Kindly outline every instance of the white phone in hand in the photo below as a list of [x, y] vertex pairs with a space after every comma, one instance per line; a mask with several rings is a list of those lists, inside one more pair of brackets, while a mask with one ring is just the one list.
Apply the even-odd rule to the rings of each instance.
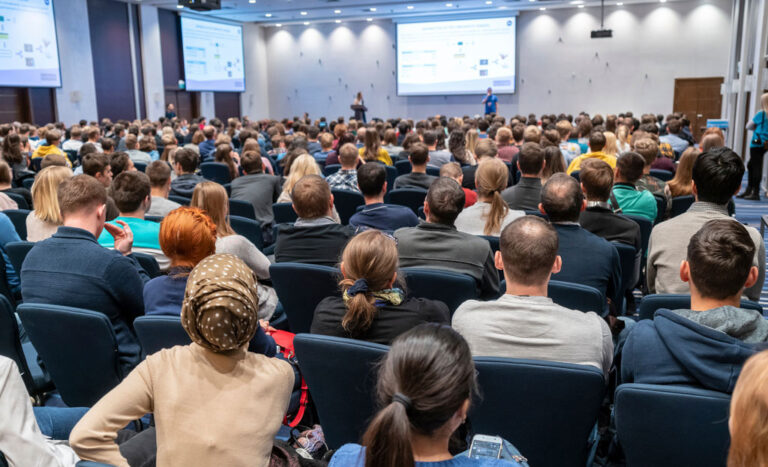
[[491, 436], [478, 434], [473, 437], [469, 452], [469, 458], [480, 459], [496, 459], [500, 458], [503, 444], [503, 439], [498, 436]]

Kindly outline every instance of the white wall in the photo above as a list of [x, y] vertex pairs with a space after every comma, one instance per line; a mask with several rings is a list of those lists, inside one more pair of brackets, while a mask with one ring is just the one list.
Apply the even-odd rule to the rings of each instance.
[[244, 44], [248, 44], [244, 49], [244, 56], [246, 83], [245, 93], [241, 93], [241, 112], [243, 116], [247, 116], [253, 120], [266, 118], [270, 117], [268, 86], [267, 59], [267, 53], [264, 35], [264, 29], [253, 23], [243, 24], [243, 32]]
[[88, 17], [87, 0], [54, 1], [54, 7], [62, 82], [62, 86], [56, 90], [57, 119], [68, 125], [75, 123], [81, 119], [94, 120], [98, 118], [96, 99], [95, 85]]
[[[599, 28], [599, 8], [567, 9], [522, 12], [518, 17], [518, 93], [500, 97], [499, 109], [503, 114], [564, 112], [617, 113], [623, 111], [667, 113], [673, 109], [674, 78], [724, 76], [727, 69], [730, 35], [730, 0], [692, 0], [681, 2], [606, 7], [605, 27], [613, 29], [612, 39], [589, 39], [590, 30]], [[397, 97], [395, 81], [395, 25], [389, 21], [338, 24], [298, 25], [265, 28], [269, 114], [273, 118], [290, 117], [308, 111], [311, 117], [350, 115], [349, 105], [358, 89], [364, 92], [370, 117], [406, 116], [417, 119], [436, 114], [459, 115], [480, 113], [482, 96], [445, 96]], [[258, 41], [246, 40], [246, 50], [259, 47]], [[247, 80], [253, 81], [252, 74], [247, 74]]]
[[164, 87], [160, 35], [157, 7], [139, 5], [140, 34], [141, 54], [145, 104], [146, 114], [149, 119], [155, 120], [164, 115], [165, 111], [164, 104]]

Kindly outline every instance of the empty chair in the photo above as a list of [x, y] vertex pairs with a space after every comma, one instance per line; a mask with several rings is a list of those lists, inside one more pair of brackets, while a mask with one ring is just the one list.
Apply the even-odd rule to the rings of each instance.
[[0, 296], [0, 354], [11, 359], [16, 363], [28, 392], [34, 396], [40, 396], [47, 389], [51, 389], [51, 384], [36, 362], [37, 353], [32, 345], [23, 345], [20, 340], [18, 324], [11, 303], [4, 297]]
[[388, 352], [388, 347], [380, 344], [328, 336], [300, 334], [295, 337], [294, 344], [301, 371], [306, 381], [320, 419], [327, 444], [333, 450], [347, 443], [359, 442], [370, 418], [374, 415], [376, 407], [374, 390], [376, 378], [375, 365]]
[[223, 185], [231, 182], [231, 177], [229, 168], [226, 164], [217, 162], [205, 162], [200, 165], [201, 174], [205, 179], [216, 182]]
[[76, 150], [64, 150], [65, 153], [73, 166], [75, 166], [79, 159], [78, 151]]
[[331, 164], [322, 168], [322, 172], [324, 177], [328, 177], [328, 176], [337, 172], [342, 169], [340, 164]]
[[396, 168], [398, 175], [402, 175], [410, 173], [412, 169], [412, 167], [409, 160], [405, 159], [407, 160], [400, 160], [396, 162], [395, 161], [394, 167]]
[[591, 311], [596, 313], [602, 315], [605, 308], [605, 299], [599, 290], [590, 286], [553, 280], [550, 280], [548, 284], [548, 297], [552, 299], [555, 303], [566, 308], [587, 312]]
[[659, 179], [665, 182], [672, 180], [673, 177], [674, 179], [674, 173], [670, 171], [659, 169], [650, 169], [650, 175]]
[[134, 166], [138, 172], [146, 172], [147, 165], [146, 163], [138, 162], [134, 162]]
[[602, 371], [592, 366], [543, 361], [489, 357], [475, 357], [475, 362], [482, 399], [475, 402], [469, 417], [474, 432], [499, 436], [512, 442], [528, 460], [530, 465], [540, 467], [584, 466], [587, 462], [590, 448], [588, 440], [595, 425], [605, 390], [605, 384]]
[[230, 215], [229, 219], [232, 229], [238, 234], [246, 238], [250, 241], [260, 250], [263, 248], [263, 237], [260, 223], [252, 219], [234, 215]]
[[160, 350], [178, 345], [187, 345], [191, 343], [191, 339], [182, 326], [180, 317], [175, 316], [151, 315], [149, 316], [140, 316], [134, 322], [134, 328], [144, 353], [148, 355], [155, 353]]
[[349, 223], [349, 219], [354, 215], [358, 207], [365, 205], [365, 199], [361, 193], [347, 190], [332, 190], [335, 206], [340, 218], [341, 224], [346, 225]]
[[393, 166], [385, 165], [386, 172], [387, 188], [387, 192], [394, 190], [394, 183], [396, 178], [400, 175], [397, 168]]
[[21, 268], [25, 258], [34, 245], [34, 243], [32, 242], [21, 241], [23, 242], [11, 242], [6, 244], [4, 248], [7, 255], [14, 269], [20, 278]]
[[639, 279], [639, 259], [637, 256], [637, 252], [634, 247], [623, 243], [615, 242], [611, 242], [618, 252], [621, 264], [622, 280], [622, 289], [625, 291], [631, 291], [637, 283]]
[[478, 298], [478, 287], [475, 279], [467, 275], [444, 270], [420, 268], [402, 268], [401, 272], [406, 283], [406, 289], [409, 296], [438, 300], [446, 304], [452, 314], [465, 301]]
[[640, 227], [641, 241], [644, 257], [647, 253], [651, 232], [653, 227], [653, 223], [645, 217], [626, 214], [622, 214], [626, 217], [631, 219], [637, 223]]
[[181, 196], [171, 194], [167, 196], [169, 200], [176, 202], [183, 206], [189, 206], [191, 200], [192, 199]]
[[41, 170], [41, 166], [43, 158], [44, 157], [36, 157], [38, 158], [34, 158], [30, 159], [31, 166], [32, 168], [35, 172], [39, 172]]
[[22, 186], [27, 189], [30, 190], [31, 190], [32, 186], [34, 183], [34, 177], [27, 177], [22, 180]]
[[615, 420], [618, 437], [626, 457], [627, 467], [642, 466], [667, 467], [689, 466], [706, 467], [725, 466], [730, 442], [728, 426], [730, 395], [704, 389], [666, 385], [622, 384], [615, 391]]
[[340, 270], [326, 266], [298, 263], [275, 263], [270, 266], [270, 275], [274, 288], [285, 311], [292, 333], [309, 333], [315, 309], [321, 300], [329, 296], [340, 296], [338, 284], [340, 276]]
[[413, 210], [414, 213], [418, 215], [418, 211], [419, 207], [423, 207], [427, 192], [426, 190], [410, 188], [398, 188], [387, 193], [386, 198], [387, 203], [395, 204], [408, 207]]
[[143, 268], [150, 278], [154, 278], [160, 276], [160, 269], [159, 265], [157, 261], [152, 255], [146, 253], [136, 252], [131, 253], [142, 268]]
[[25, 329], [43, 361], [65, 403], [72, 407], [89, 407], [96, 403], [100, 398], [120, 382], [123, 376], [119, 365], [117, 341], [109, 319], [103, 314], [98, 312], [62, 306], [24, 303], [18, 307], [18, 312]]
[[272, 205], [273, 212], [274, 216], [274, 220], [275, 224], [290, 223], [295, 222], [298, 218], [297, 214], [292, 207], [292, 203], [288, 202], [289, 203], [276, 203]]
[[17, 193], [9, 192], [4, 193], [12, 200], [17, 203], [18, 209], [29, 210], [30, 207], [25, 198], [21, 195]]
[[431, 166], [427, 166], [426, 171], [427, 175], [430, 175], [439, 177], [440, 175], [440, 169], [436, 167]]
[[[672, 310], [679, 309], [690, 309], [691, 304], [690, 295], [686, 294], [651, 294], [643, 297], [638, 311], [640, 319], [652, 319], [656, 311], [660, 309], [668, 309]], [[763, 314], [763, 307], [758, 303], [742, 298], [740, 308], [755, 310]]]
[[695, 197], [692, 195], [685, 195], [672, 198], [672, 204], [670, 217], [674, 217], [679, 215], [685, 213], [695, 201]]
[[254, 209], [252, 204], [246, 201], [229, 199], [229, 213], [233, 216], [237, 216], [253, 220], [257, 219], [256, 218]]
[[30, 212], [29, 210], [18, 209], [16, 210], [7, 210], [1, 211], [7, 215], [13, 224], [21, 240], [26, 240], [27, 238], [26, 219]]

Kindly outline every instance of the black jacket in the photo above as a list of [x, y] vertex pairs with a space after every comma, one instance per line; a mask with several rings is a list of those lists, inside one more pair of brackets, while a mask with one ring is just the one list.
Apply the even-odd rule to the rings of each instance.
[[296, 226], [292, 224], [280, 224], [275, 249], [275, 262], [292, 262], [305, 263], [335, 267], [339, 262], [344, 248], [349, 239], [354, 235], [353, 227], [332, 223], [313, 226]]
[[579, 223], [583, 228], [600, 237], [612, 242], [615, 241], [633, 246], [638, 252], [642, 247], [640, 228], [638, 224], [630, 218], [614, 213], [609, 209], [597, 206], [593, 206], [580, 213]]
[[537, 177], [522, 177], [517, 184], [505, 190], [501, 193], [502, 197], [508, 204], [511, 210], [525, 210], [534, 211], [538, 210], [538, 204], [540, 203], [542, 187], [541, 180]]

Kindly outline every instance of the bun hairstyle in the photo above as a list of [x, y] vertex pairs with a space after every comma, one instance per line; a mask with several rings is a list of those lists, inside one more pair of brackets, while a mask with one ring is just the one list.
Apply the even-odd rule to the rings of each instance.
[[412, 434], [430, 435], [446, 424], [477, 391], [475, 369], [468, 343], [458, 333], [448, 326], [431, 323], [420, 325], [399, 336], [393, 343], [387, 355], [380, 365], [377, 386], [377, 397], [380, 409], [368, 427], [363, 437], [363, 444], [366, 448], [365, 467], [386, 467], [415, 465], [411, 444]]
[[350, 299], [346, 301], [347, 311], [342, 320], [342, 327], [355, 338], [364, 334], [370, 327], [378, 311], [375, 305], [376, 298], [371, 293], [389, 288], [393, 277], [398, 267], [398, 254], [395, 242], [378, 230], [368, 230], [352, 238], [345, 248], [342, 257], [345, 277], [340, 283], [343, 292], [348, 294]]
[[475, 175], [476, 188], [479, 196], [487, 198], [491, 197], [491, 207], [486, 219], [484, 230], [484, 235], [499, 235], [500, 233], [502, 222], [509, 211], [508, 205], [503, 199], [500, 192], [507, 187], [509, 173], [506, 164], [497, 158], [488, 158], [481, 161]]

